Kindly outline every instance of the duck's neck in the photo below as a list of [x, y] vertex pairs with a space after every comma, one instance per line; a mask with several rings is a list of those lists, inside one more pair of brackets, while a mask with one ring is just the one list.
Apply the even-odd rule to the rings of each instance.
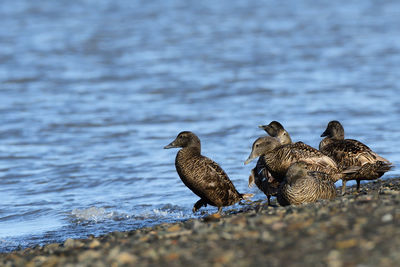
[[263, 155], [265, 162], [268, 168], [272, 171], [274, 170], [270, 169], [277, 164], [279, 160], [276, 156], [276, 155], [275, 151], [271, 151], [264, 154]]
[[181, 149], [179, 151], [176, 158], [178, 161], [178, 158], [183, 159], [189, 159], [195, 156], [197, 156], [201, 155], [201, 149], [200, 145], [196, 146], [188, 146]]
[[335, 140], [344, 140], [344, 130], [341, 126], [340, 128], [335, 129], [331, 134], [330, 138], [334, 139]]
[[291, 144], [292, 142], [292, 141], [289, 135], [288, 134], [284, 135], [286, 134], [283, 134], [278, 137], [278, 138], [281, 144], [283, 145], [287, 144]]
[[319, 145], [319, 149], [320, 151], [324, 149], [327, 145], [333, 142], [334, 142], [335, 139], [333, 139], [329, 137], [326, 137], [322, 140], [321, 141]]

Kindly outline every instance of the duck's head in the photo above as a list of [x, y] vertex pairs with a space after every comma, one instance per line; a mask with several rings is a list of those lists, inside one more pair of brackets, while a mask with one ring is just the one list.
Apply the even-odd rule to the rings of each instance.
[[164, 149], [174, 148], [178, 148], [191, 147], [191, 146], [196, 147], [200, 147], [200, 139], [193, 133], [189, 131], [184, 131], [180, 133], [179, 133], [175, 140], [171, 142], [171, 143], [164, 147]]
[[261, 137], [259, 138], [253, 143], [252, 150], [248, 158], [244, 163], [245, 165], [249, 163], [254, 159], [271, 151], [277, 147], [281, 145], [278, 139], [268, 136], [264, 136], [266, 137]]
[[273, 121], [266, 125], [260, 125], [259, 128], [264, 129], [270, 136], [278, 138], [282, 145], [283, 144], [287, 144], [292, 143], [292, 141], [289, 134], [284, 128], [281, 123], [280, 123], [277, 121]]
[[331, 138], [340, 139], [338, 140], [344, 139], [344, 131], [343, 127], [340, 123], [340, 122], [335, 120], [329, 122], [326, 129], [321, 135], [321, 137], [326, 137], [324, 136]]

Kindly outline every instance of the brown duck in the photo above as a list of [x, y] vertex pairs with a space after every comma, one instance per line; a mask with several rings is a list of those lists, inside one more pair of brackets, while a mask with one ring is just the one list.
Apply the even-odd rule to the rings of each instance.
[[201, 198], [196, 202], [193, 208], [193, 212], [195, 212], [203, 206], [207, 206], [207, 204], [218, 207], [218, 215], [222, 211], [222, 207], [232, 205], [240, 201], [241, 200], [252, 196], [252, 194], [240, 194], [236, 189], [226, 173], [224, 171], [218, 164], [201, 154], [201, 148], [200, 139], [193, 133], [188, 131], [184, 131], [179, 133], [175, 140], [168, 145], [164, 147], [165, 149], [172, 148], [181, 148], [178, 152], [175, 161], [175, 167], [183, 183], [194, 193]]
[[289, 134], [284, 128], [281, 123], [280, 123], [276, 121], [272, 121], [267, 125], [260, 125], [259, 128], [263, 129], [272, 137], [274, 137], [278, 139], [282, 145], [287, 144], [291, 144], [292, 142], [291, 138]]
[[272, 205], [270, 200], [272, 196], [276, 196], [279, 186], [280, 183], [275, 179], [272, 176], [269, 172], [266, 164], [264, 158], [260, 156], [257, 162], [256, 167], [252, 169], [249, 178], [248, 186], [250, 187], [254, 184], [267, 196], [268, 204], [268, 205]]
[[344, 139], [344, 130], [342, 125], [337, 121], [332, 121], [328, 123], [326, 130], [322, 133], [321, 137], [326, 137], [319, 143], [319, 150], [326, 155], [332, 158], [338, 165], [343, 170], [351, 166], [357, 166], [359, 167], [358, 171], [350, 175], [343, 176], [342, 194], [345, 194], [346, 182], [349, 180], [356, 180], [357, 184], [357, 191], [360, 191], [360, 180], [372, 180], [380, 178], [383, 174], [392, 168], [392, 163], [371, 150], [368, 146], [356, 140], [350, 139]]
[[311, 164], [312, 170], [327, 173], [335, 181], [339, 180], [343, 175], [339, 170], [336, 163], [329, 157], [325, 155], [316, 149], [301, 142], [292, 143], [292, 144], [281, 145], [278, 139], [268, 136], [258, 138], [253, 144], [252, 150], [248, 158], [245, 162], [246, 165], [255, 158], [260, 157], [264, 160], [266, 168], [269, 172], [278, 182], [282, 182], [290, 165], [298, 161], [302, 161]]
[[[249, 178], [249, 188], [254, 184], [267, 196], [268, 205], [272, 205], [270, 200], [272, 196], [276, 196], [280, 183], [270, 174], [267, 168], [265, 161], [263, 157], [259, 157], [255, 168], [252, 169]], [[292, 143], [292, 141], [289, 134], [280, 123], [276, 121], [272, 121], [267, 125], [260, 125], [259, 127], [267, 132], [271, 137], [275, 137], [279, 140], [281, 144], [288, 144]]]
[[313, 202], [322, 199], [332, 199], [336, 197], [336, 189], [332, 178], [327, 173], [316, 171], [309, 171], [315, 169], [312, 164], [301, 161], [294, 163], [289, 167], [284, 179], [279, 188], [277, 196], [278, 203], [283, 206], [295, 204], [296, 205]]

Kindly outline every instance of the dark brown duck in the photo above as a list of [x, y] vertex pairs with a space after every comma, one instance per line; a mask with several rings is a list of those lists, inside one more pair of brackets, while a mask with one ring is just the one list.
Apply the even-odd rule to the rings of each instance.
[[179, 133], [175, 140], [168, 145], [164, 147], [165, 149], [172, 148], [181, 148], [178, 152], [175, 161], [175, 167], [183, 183], [194, 193], [201, 198], [196, 202], [193, 208], [193, 212], [195, 212], [203, 206], [207, 206], [207, 204], [218, 207], [218, 213], [221, 213], [222, 207], [235, 204], [241, 200], [253, 196], [250, 194], [240, 194], [236, 189], [226, 173], [224, 171], [218, 164], [201, 154], [201, 147], [200, 140], [194, 133], [187, 131]]
[[248, 184], [250, 188], [254, 183], [267, 197], [268, 203], [268, 205], [272, 205], [270, 200], [272, 196], [276, 196], [279, 186], [280, 183], [275, 179], [272, 176], [269, 172], [267, 168], [267, 166], [263, 157], [259, 157], [255, 168], [252, 169], [249, 177], [249, 181]]
[[260, 125], [259, 128], [261, 128], [265, 130], [271, 137], [274, 137], [278, 139], [282, 145], [287, 144], [291, 144], [292, 142], [291, 138], [289, 134], [284, 128], [281, 123], [280, 123], [276, 121], [272, 121], [267, 125]]
[[315, 171], [309, 171], [315, 168], [309, 163], [300, 161], [294, 163], [289, 167], [284, 179], [279, 188], [277, 196], [278, 203], [283, 206], [290, 205], [296, 205], [313, 202], [322, 199], [332, 199], [336, 197], [336, 189], [334, 183], [329, 175], [323, 172]]
[[356, 180], [357, 184], [357, 190], [360, 191], [360, 180], [372, 180], [380, 178], [383, 174], [391, 169], [392, 163], [371, 150], [368, 146], [354, 139], [344, 139], [344, 130], [342, 125], [337, 121], [332, 121], [328, 123], [326, 130], [322, 133], [321, 137], [326, 137], [319, 143], [319, 150], [326, 155], [332, 158], [338, 165], [340, 169], [344, 170], [352, 166], [356, 166], [360, 167], [357, 172], [343, 177], [342, 194], [345, 194], [346, 182], [349, 180]]
[[341, 179], [342, 175], [337, 167], [337, 165], [333, 160], [316, 149], [301, 142], [292, 143], [292, 144], [281, 145], [277, 138], [266, 136], [257, 139], [253, 144], [251, 153], [245, 163], [246, 164], [258, 157], [262, 157], [269, 172], [278, 182], [282, 182], [289, 167], [294, 163], [298, 161], [303, 161], [310, 164], [314, 168], [313, 171], [319, 171], [324, 172], [330, 175], [334, 182]]
[[[280, 184], [270, 173], [267, 168], [266, 162], [263, 157], [259, 157], [255, 168], [252, 169], [249, 178], [249, 188], [254, 184], [267, 196], [268, 205], [272, 205], [270, 200], [272, 196], [276, 196]], [[282, 145], [292, 143], [292, 141], [289, 134], [280, 123], [276, 121], [272, 121], [267, 125], [260, 125], [259, 127], [267, 132], [270, 136], [278, 139]]]

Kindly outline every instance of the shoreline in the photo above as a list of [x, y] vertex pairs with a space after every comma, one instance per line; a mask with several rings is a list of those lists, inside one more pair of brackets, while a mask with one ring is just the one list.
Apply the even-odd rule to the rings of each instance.
[[277, 206], [267, 207], [264, 202], [258, 201], [244, 204], [240, 211], [229, 214], [229, 208], [225, 208], [225, 214], [220, 218], [205, 217], [198, 219], [191, 219], [174, 223], [166, 223], [125, 232], [113, 232], [102, 236], [83, 239], [68, 239], [63, 243], [54, 243], [39, 247], [30, 248], [0, 254], [0, 266], [59, 266], [63, 265], [98, 266], [109, 266], [136, 265], [143, 266], [158, 265], [179, 266], [193, 264], [197, 266], [223, 266], [227, 265], [242, 266], [257, 265], [280, 266], [284, 265], [295, 266], [309, 265], [318, 266], [354, 266], [362, 264], [364, 266], [395, 266], [400, 260], [400, 178], [390, 178], [362, 184], [360, 194], [355, 193], [355, 186], [348, 187], [346, 196], [337, 196], [334, 200], [324, 200], [304, 205], [283, 207]]

